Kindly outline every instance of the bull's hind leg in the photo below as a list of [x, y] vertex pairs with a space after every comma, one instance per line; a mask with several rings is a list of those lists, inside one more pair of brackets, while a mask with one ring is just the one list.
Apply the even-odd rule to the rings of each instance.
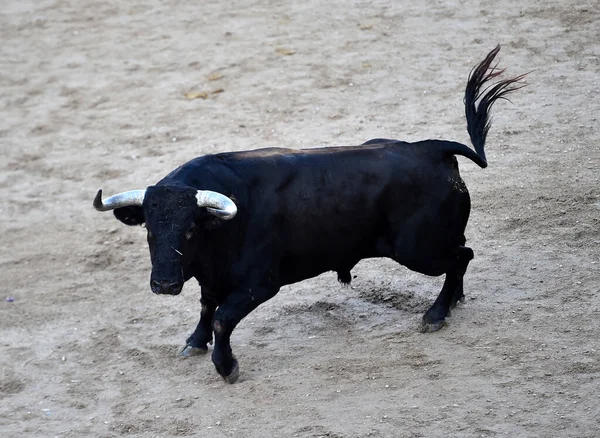
[[472, 249], [467, 247], [461, 246], [457, 250], [455, 262], [451, 268], [447, 271], [443, 287], [435, 302], [423, 316], [422, 327], [422, 332], [434, 331], [438, 330], [445, 325], [445, 317], [449, 315], [451, 307], [456, 305], [456, 302], [464, 300], [463, 282], [463, 278], [469, 263], [474, 257]]
[[200, 320], [194, 332], [190, 335], [186, 341], [186, 345], [179, 355], [184, 357], [188, 357], [206, 354], [208, 350], [208, 344], [212, 344], [213, 337], [212, 334], [212, 320], [217, 306], [215, 302], [205, 296], [201, 296], [201, 311]]

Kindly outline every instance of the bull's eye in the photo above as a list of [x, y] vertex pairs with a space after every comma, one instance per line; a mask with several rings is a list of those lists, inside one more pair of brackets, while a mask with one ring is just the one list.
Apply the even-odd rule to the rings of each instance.
[[190, 240], [193, 236], [195, 231], [195, 228], [197, 227], [193, 226], [188, 229], [188, 230], [185, 234], [185, 238], [186, 240]]

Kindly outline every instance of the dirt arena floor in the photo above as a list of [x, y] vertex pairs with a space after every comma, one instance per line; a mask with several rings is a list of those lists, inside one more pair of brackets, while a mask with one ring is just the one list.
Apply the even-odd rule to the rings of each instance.
[[[0, 256], [0, 436], [5, 437], [444, 437], [599, 437], [600, 431], [600, 6], [596, 0], [406, 1], [174, 1], [3, 0], [0, 12], [0, 233], [2, 241]], [[149, 288], [150, 264], [143, 227], [127, 227], [91, 207], [97, 188], [109, 193], [148, 187], [178, 165], [201, 154], [273, 146], [302, 147], [357, 144], [375, 136], [410, 140], [441, 138], [468, 143], [462, 98], [468, 72], [499, 42], [503, 47], [498, 58], [510, 76], [529, 71], [528, 86], [494, 107], [494, 123], [487, 142], [489, 168], [483, 169], [460, 157], [461, 172], [471, 192], [473, 206], [467, 236], [476, 256], [465, 277], [466, 303], [455, 310], [446, 328], [436, 333], [420, 334], [419, 319], [441, 289], [443, 279], [420, 276], [390, 261], [374, 259], [359, 263], [351, 288], [339, 285], [333, 272], [286, 288], [241, 323], [231, 341], [242, 368], [239, 383], [227, 386], [215, 372], [209, 356], [184, 359], [176, 356], [199, 318], [199, 287], [190, 281], [178, 297], [153, 296]]]

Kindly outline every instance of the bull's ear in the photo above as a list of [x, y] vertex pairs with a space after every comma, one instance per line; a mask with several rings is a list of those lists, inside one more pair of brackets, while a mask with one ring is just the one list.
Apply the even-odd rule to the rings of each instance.
[[138, 206], [129, 206], [125, 207], [117, 208], [113, 211], [115, 217], [120, 221], [127, 225], [139, 225], [143, 224], [145, 220], [144, 215], [143, 208]]

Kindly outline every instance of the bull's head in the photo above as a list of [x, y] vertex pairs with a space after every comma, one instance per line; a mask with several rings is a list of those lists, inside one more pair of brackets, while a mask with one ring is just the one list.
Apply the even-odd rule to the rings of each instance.
[[152, 272], [150, 280], [151, 289], [154, 293], [176, 295], [180, 293], [184, 282], [184, 271], [190, 266], [199, 247], [199, 231], [217, 218], [223, 220], [233, 219], [237, 212], [237, 207], [231, 199], [217, 192], [196, 190], [188, 187], [162, 186], [152, 186], [144, 190], [135, 190], [121, 193], [102, 200], [102, 190], [98, 191], [93, 204], [97, 211], [105, 211], [114, 210], [115, 217], [127, 225], [138, 225], [145, 224], [152, 265]]

